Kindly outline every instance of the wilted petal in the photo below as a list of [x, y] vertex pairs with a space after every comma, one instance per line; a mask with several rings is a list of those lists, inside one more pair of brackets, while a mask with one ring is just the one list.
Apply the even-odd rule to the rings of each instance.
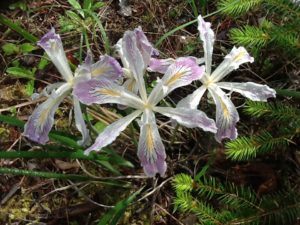
[[205, 63], [205, 69], [207, 74], [211, 74], [212, 56], [213, 52], [213, 48], [215, 37], [213, 30], [209, 27], [211, 27], [211, 23], [207, 22], [206, 23], [200, 14], [198, 17], [198, 29], [200, 33], [200, 37], [203, 42], [204, 53]]
[[153, 112], [147, 110], [142, 117], [142, 122], [138, 147], [138, 156], [144, 169], [145, 175], [152, 177], [156, 175], [157, 172], [160, 176], [164, 176], [166, 171], [167, 166], [165, 160], [166, 156], [165, 149], [160, 136], [158, 130]]
[[179, 101], [176, 107], [177, 108], [186, 108], [197, 109], [198, 106], [203, 95], [207, 89], [203, 84], [202, 86], [194, 91], [194, 92], [183, 99]]
[[80, 104], [78, 100], [75, 96], [73, 96], [74, 110], [75, 120], [75, 124], [78, 130], [81, 132], [82, 136], [82, 140], [78, 141], [78, 144], [82, 146], [90, 145], [91, 139], [89, 135], [89, 130], [88, 130], [84, 121], [83, 116], [81, 109]]
[[52, 93], [45, 102], [41, 104], [35, 109], [25, 125], [23, 135], [32, 140], [41, 144], [45, 144], [49, 139], [48, 135], [54, 123], [54, 115], [59, 105], [68, 94], [72, 87], [68, 84], [63, 84], [61, 87], [54, 91]]
[[244, 47], [238, 47], [240, 48], [233, 47], [233, 48], [229, 54], [225, 56], [225, 58], [222, 63], [218, 66], [214, 72], [212, 73], [211, 78], [214, 82], [218, 82], [219, 81], [232, 71], [238, 68], [239, 68], [240, 65], [247, 62], [254, 62], [254, 58], [249, 55], [249, 54]]
[[197, 80], [201, 78], [204, 72], [204, 67], [199, 67], [195, 61], [196, 60], [194, 60], [190, 58], [179, 58], [176, 62], [169, 66], [165, 74], [162, 79], [158, 82], [156, 86], [152, 91], [149, 97], [149, 102], [150, 102], [155, 105], [163, 98], [170, 93], [170, 92], [179, 87], [188, 85], [194, 81], [195, 80]]
[[195, 127], [201, 128], [205, 131], [209, 131], [215, 133], [216, 133], [217, 129], [214, 120], [211, 119], [207, 117], [205, 113], [199, 110], [194, 109], [182, 108], [161, 107], [155, 107], [154, 110], [170, 118], [175, 120], [180, 124], [186, 127], [191, 128], [197, 128]]
[[123, 38], [122, 39], [122, 47], [124, 55], [125, 58], [128, 63], [129, 69], [133, 74], [134, 77], [137, 82], [139, 88], [139, 92], [143, 100], [147, 100], [147, 96], [145, 86], [144, 78], [143, 78], [145, 70], [148, 65], [145, 64], [144, 61], [143, 57], [139, 49], [138, 50], [137, 39], [135, 33], [132, 31], [126, 31]]
[[49, 57], [60, 73], [66, 81], [71, 81], [73, 78], [73, 76], [67, 60], [59, 34], [56, 34], [54, 28], [52, 28], [48, 33], [44, 35], [40, 41], [39, 40], [38, 45], [42, 47], [46, 52]]
[[214, 85], [210, 85], [208, 89], [210, 93], [213, 98], [216, 105], [216, 123], [218, 130], [215, 136], [215, 137], [218, 142], [222, 142], [220, 141], [225, 138], [234, 139], [237, 137], [237, 130], [235, 127], [236, 124], [239, 120], [239, 116], [237, 111], [231, 100], [227, 97], [226, 93], [223, 92], [218, 86]]
[[267, 99], [272, 97], [276, 98], [276, 91], [266, 85], [257, 84], [252, 82], [240, 83], [222, 82], [217, 83], [217, 85], [221, 88], [232, 91], [237, 92], [250, 99], [254, 101], [267, 101]]
[[103, 104], [110, 103], [115, 103], [133, 107], [134, 108], [139, 108], [143, 107], [143, 103], [137, 96], [132, 93], [128, 91], [123, 87], [116, 84], [109, 80], [105, 79], [92, 79], [87, 81], [83, 81], [76, 84], [74, 88], [73, 93], [82, 103], [89, 105], [93, 103]]
[[137, 117], [141, 114], [141, 111], [137, 110], [127, 116], [120, 119], [114, 122], [108, 126], [100, 133], [95, 142], [92, 146], [85, 150], [84, 154], [88, 155], [91, 151], [96, 150], [94, 151], [99, 151], [104, 147], [112, 143], [120, 134], [123, 130], [125, 130], [128, 125]]

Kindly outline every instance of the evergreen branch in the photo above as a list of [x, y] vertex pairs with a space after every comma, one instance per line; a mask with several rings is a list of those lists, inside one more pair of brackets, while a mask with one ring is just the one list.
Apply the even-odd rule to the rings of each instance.
[[232, 40], [235, 44], [251, 47], [261, 48], [267, 45], [267, 44], [271, 39], [271, 38], [267, 32], [266, 33], [263, 29], [256, 27], [247, 25], [240, 29], [236, 28], [231, 29], [230, 32], [230, 36]]
[[240, 137], [234, 140], [227, 142], [225, 146], [226, 150], [225, 153], [227, 157], [233, 160], [241, 161], [256, 158], [257, 154], [261, 154], [266, 153], [272, 151], [275, 147], [279, 148], [284, 147], [290, 144], [290, 141], [287, 135], [285, 135], [278, 137], [273, 137], [270, 133], [265, 131], [259, 135], [257, 135], [249, 137]]
[[248, 100], [244, 109], [244, 112], [248, 115], [249, 115], [253, 117], [259, 118], [264, 116], [265, 117], [271, 118], [282, 121], [300, 120], [300, 110], [294, 107], [286, 105], [287, 104], [278, 103], [274, 104], [265, 102], [261, 102], [253, 101]]
[[298, 18], [300, 17], [300, 6], [299, 4], [295, 4], [290, 0], [264, 0], [264, 5], [270, 10], [282, 16], [288, 16], [293, 19]]
[[240, 16], [246, 13], [251, 9], [261, 4], [263, 0], [237, 0], [239, 1], [233, 0], [221, 0], [218, 5], [218, 9], [224, 14], [235, 17]]

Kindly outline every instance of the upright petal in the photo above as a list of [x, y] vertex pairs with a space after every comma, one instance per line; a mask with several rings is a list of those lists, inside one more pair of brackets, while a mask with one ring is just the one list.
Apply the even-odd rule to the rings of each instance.
[[73, 76], [67, 60], [59, 34], [56, 34], [54, 28], [52, 28], [48, 33], [44, 35], [40, 41], [39, 40], [38, 45], [42, 47], [46, 52], [49, 57], [60, 73], [66, 81], [71, 81], [73, 78]]
[[124, 105], [139, 109], [143, 107], [143, 103], [139, 97], [132, 93], [128, 91], [123, 87], [118, 85], [111, 81], [106, 79], [92, 79], [87, 81], [83, 81], [76, 84], [74, 88], [73, 93], [82, 103], [89, 105], [93, 103], [103, 104], [110, 103], [115, 103]]
[[54, 123], [54, 115], [59, 105], [68, 94], [71, 89], [70, 84], [63, 84], [61, 87], [53, 91], [46, 101], [41, 104], [35, 109], [25, 125], [23, 135], [27, 137], [32, 140], [41, 144], [45, 144], [49, 139], [48, 135]]
[[123, 52], [127, 62], [128, 62], [129, 70], [132, 71], [133, 75], [137, 82], [139, 88], [139, 92], [143, 100], [147, 100], [147, 95], [145, 85], [144, 78], [143, 78], [145, 70], [148, 65], [144, 62], [143, 56], [139, 49], [138, 50], [137, 39], [135, 33], [132, 31], [126, 31], [123, 38], [122, 39], [122, 46]]
[[75, 120], [75, 124], [78, 130], [81, 132], [82, 136], [82, 140], [78, 141], [78, 144], [82, 146], [90, 145], [91, 139], [89, 135], [89, 130], [88, 130], [84, 121], [83, 116], [81, 109], [80, 104], [78, 100], [75, 96], [73, 96], [74, 110]]
[[217, 129], [215, 122], [211, 119], [207, 117], [205, 113], [199, 110], [194, 109], [182, 108], [161, 107], [155, 107], [154, 110], [168, 117], [175, 120], [180, 124], [186, 127], [191, 128], [195, 128], [197, 127], [202, 129], [205, 131], [216, 133]]
[[113, 57], [106, 55], [100, 57], [100, 60], [91, 66], [91, 74], [92, 78], [98, 79], [101, 78], [105, 78], [111, 80], [116, 80], [122, 76], [123, 72], [123, 71], [119, 63]]
[[[137, 46], [143, 58], [144, 64], [146, 66], [148, 66], [150, 64], [150, 60], [151, 56], [155, 55], [156, 56], [158, 55], [158, 51], [155, 49], [154, 49], [152, 45], [148, 40], [146, 36], [142, 30], [141, 27], [137, 27], [139, 28], [134, 29], [134, 34], [135, 32], [137, 42]], [[144, 69], [146, 69], [145, 67]]]
[[87, 149], [83, 152], [87, 155], [92, 151], [99, 151], [104, 147], [112, 143], [120, 134], [123, 130], [125, 130], [128, 125], [137, 117], [141, 114], [141, 111], [137, 110], [127, 116], [120, 119], [114, 122], [105, 128], [102, 133], [100, 133], [95, 142], [92, 146]]
[[220, 82], [216, 84], [221, 88], [239, 93], [247, 98], [251, 99], [253, 101], [267, 101], [267, 99], [272, 97], [275, 98], [276, 96], [276, 91], [266, 85], [257, 84], [252, 82], [241, 83], [221, 82]]
[[164, 176], [166, 171], [167, 167], [165, 160], [166, 156], [165, 149], [160, 136], [158, 130], [156, 123], [154, 114], [152, 111], [146, 110], [142, 117], [142, 122], [138, 147], [138, 156], [144, 169], [145, 174], [150, 177], [155, 176], [157, 172], [162, 176]]
[[204, 53], [205, 63], [205, 72], [208, 74], [212, 73], [211, 72], [212, 59], [214, 40], [215, 40], [215, 36], [213, 30], [209, 27], [211, 27], [211, 23], [207, 22], [206, 23], [200, 14], [198, 17], [198, 29], [200, 33], [200, 37], [203, 42]]
[[240, 48], [233, 47], [233, 48], [229, 54], [225, 56], [225, 57], [224, 61], [220, 64], [212, 74], [211, 76], [211, 80], [214, 82], [218, 82], [219, 81], [232, 71], [239, 68], [240, 65], [244, 63], [251, 62], [251, 63], [254, 62], [254, 58], [249, 55], [249, 54], [244, 47], [238, 47]]
[[179, 101], [176, 107], [177, 108], [186, 108], [197, 109], [198, 106], [203, 95], [207, 89], [206, 86], [203, 85], [197, 89], [191, 94]]
[[225, 138], [234, 139], [237, 137], [237, 130], [235, 127], [236, 124], [239, 120], [239, 116], [237, 111], [231, 100], [227, 97], [226, 93], [225, 93], [216, 85], [209, 85], [208, 89], [210, 93], [213, 98], [216, 105], [216, 123], [218, 130], [215, 136], [215, 137], [218, 142], [222, 142], [220, 141]]
[[183, 58], [180, 58], [174, 63], [170, 66], [168, 68], [165, 74], [161, 80], [152, 91], [149, 97], [149, 102], [150, 102], [155, 105], [163, 98], [170, 93], [170, 92], [179, 87], [188, 85], [194, 81], [195, 80], [197, 80], [201, 78], [204, 72], [204, 67], [199, 67], [196, 62], [192, 59], [187, 57]]

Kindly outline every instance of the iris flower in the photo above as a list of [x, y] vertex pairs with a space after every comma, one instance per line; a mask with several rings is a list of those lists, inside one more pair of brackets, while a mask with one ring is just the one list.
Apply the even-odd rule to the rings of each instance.
[[[60, 36], [56, 34], [53, 28], [48, 33], [44, 35], [38, 43], [45, 51], [66, 82], [63, 82], [52, 84], [46, 87], [46, 92], [49, 92], [47, 100], [41, 104], [35, 109], [25, 125], [24, 132], [23, 134], [30, 139], [41, 144], [45, 144], [49, 139], [48, 135], [54, 123], [54, 115], [59, 105], [71, 92], [74, 85], [80, 80], [97, 79], [102, 80], [100, 79], [114, 80], [122, 76], [122, 69], [118, 62], [113, 58], [107, 55], [101, 56], [99, 61], [92, 65], [92, 59], [91, 54], [87, 56], [84, 64], [78, 67], [73, 76], [73, 74], [70, 68], [65, 54]], [[89, 132], [85, 125], [79, 102], [77, 98], [73, 96], [74, 111], [75, 117], [75, 122], [77, 129], [82, 133], [82, 139], [78, 143], [81, 145], [87, 145], [90, 141]]]
[[211, 23], [204, 21], [200, 14], [198, 18], [198, 29], [200, 33], [200, 37], [203, 42], [205, 65], [205, 74], [200, 80], [203, 85], [196, 90], [190, 95], [180, 101], [177, 106], [179, 108], [187, 108], [196, 109], [205, 91], [208, 90], [216, 105], [216, 123], [218, 130], [215, 136], [216, 140], [220, 143], [223, 138], [235, 139], [237, 136], [237, 130], [235, 126], [239, 120], [239, 116], [237, 110], [228, 96], [222, 89], [239, 93], [245, 97], [255, 101], [267, 101], [268, 98], [275, 97], [276, 91], [266, 85], [262, 85], [251, 82], [242, 83], [234, 82], [219, 82], [232, 71], [238, 69], [241, 64], [254, 61], [254, 58], [250, 56], [243, 46], [238, 48], [234, 47], [228, 55], [226, 55], [224, 61], [211, 73], [213, 47], [215, 36], [213, 31], [210, 27]]
[[89, 105], [93, 103], [101, 104], [114, 103], [124, 105], [134, 109], [130, 114], [114, 122], [105, 128], [103, 132], [99, 134], [94, 144], [84, 151], [87, 155], [92, 151], [97, 151], [113, 142], [130, 123], [141, 115], [140, 128], [140, 134], [138, 146], [138, 155], [146, 175], [153, 176], [158, 173], [163, 177], [167, 168], [165, 160], [166, 156], [165, 149], [158, 130], [155, 117], [155, 113], [160, 113], [176, 121], [180, 124], [189, 128], [194, 128], [199, 127], [206, 131], [216, 132], [216, 127], [214, 121], [210, 119], [202, 112], [196, 109], [190, 109], [166, 107], [161, 107], [157, 106], [161, 100], [176, 88], [190, 84], [193, 81], [201, 78], [204, 71], [204, 67], [200, 67], [192, 60], [188, 58], [181, 58], [175, 61], [167, 70], [162, 78], [158, 80], [157, 84], [148, 96], [146, 90], [144, 78], [144, 74], [150, 62], [151, 56], [154, 50], [152, 46], [146, 38], [140, 38], [141, 36], [146, 37], [140, 28], [133, 31], [126, 31], [122, 39], [122, 47], [124, 56], [128, 62], [127, 67], [136, 81], [139, 95], [108, 79], [97, 80], [93, 79], [79, 82], [75, 87], [73, 93], [82, 103]]

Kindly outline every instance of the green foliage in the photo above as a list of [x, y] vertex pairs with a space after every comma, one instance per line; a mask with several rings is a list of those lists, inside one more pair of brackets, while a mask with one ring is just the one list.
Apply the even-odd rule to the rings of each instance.
[[221, 0], [218, 4], [218, 8], [220, 9], [223, 14], [229, 15], [234, 17], [243, 15], [251, 9], [261, 4], [263, 0]]
[[[251, 188], [237, 186], [232, 183], [224, 184], [212, 177], [205, 177], [200, 181], [193, 180], [189, 175], [183, 174], [177, 174], [174, 178], [172, 183], [176, 193], [175, 205], [180, 211], [195, 214], [198, 218], [199, 224], [209, 224], [213, 225], [226, 224], [281, 224], [292, 224], [296, 221], [300, 211], [300, 203], [296, 200], [299, 198], [298, 194], [290, 190], [270, 195], [266, 195], [260, 198], [257, 195]], [[186, 185], [181, 182], [189, 181], [190, 186], [187, 188], [181, 188]]]
[[240, 137], [234, 140], [230, 141], [225, 144], [226, 150], [226, 154], [230, 159], [235, 160], [246, 160], [255, 158], [258, 154], [264, 154], [278, 149], [283, 150], [289, 145], [294, 142], [291, 140], [300, 133], [299, 129], [300, 125], [300, 110], [294, 107], [285, 104], [279, 103], [276, 104], [272, 103], [261, 102], [247, 101], [245, 107], [244, 112], [252, 117], [261, 118], [266, 118], [269, 123], [273, 123], [275, 120], [278, 125], [278, 129], [276, 131], [276, 135], [272, 135], [269, 131], [262, 131], [258, 134], [249, 136]]
[[263, 12], [270, 21], [266, 19], [262, 20], [258, 26], [248, 25], [242, 26], [242, 28], [234, 28], [230, 30], [230, 36], [234, 43], [236, 44], [245, 46], [252, 49], [253, 54], [257, 52], [263, 47], [271, 46], [283, 50], [287, 55], [292, 56], [300, 57], [299, 51], [300, 49], [300, 32], [299, 28], [300, 24], [300, 4], [296, 4], [289, 0], [222, 0], [218, 5], [219, 9], [223, 14], [235, 17], [241, 16], [251, 11], [258, 9]]

